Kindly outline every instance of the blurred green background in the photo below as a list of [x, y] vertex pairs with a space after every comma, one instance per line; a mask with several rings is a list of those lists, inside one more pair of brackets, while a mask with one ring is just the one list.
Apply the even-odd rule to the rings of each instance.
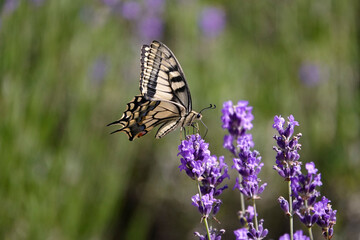
[[[360, 124], [359, 120], [360, 104], [359, 84], [360, 2], [355, 0], [291, 0], [262, 1], [258, 0], [204, 1], [179, 0], [166, 2], [161, 0], [125, 1], [113, 0], [8, 0], [1, 1], [0, 36], [0, 239], [195, 239], [193, 231], [204, 231], [197, 210], [191, 204], [190, 197], [196, 193], [196, 184], [178, 170], [177, 146], [180, 142], [179, 130], [160, 140], [154, 140], [154, 132], [130, 143], [125, 134], [108, 135], [114, 129], [105, 127], [107, 123], [118, 119], [133, 96], [139, 94], [140, 47], [154, 39], [160, 40], [171, 48], [182, 65], [192, 94], [194, 110], [198, 110], [212, 103], [218, 105], [218, 109], [205, 112], [203, 118], [209, 129], [207, 137], [213, 155], [225, 155], [227, 164], [232, 165], [231, 155], [221, 147], [225, 132], [221, 128], [221, 106], [224, 101], [248, 100], [255, 116], [253, 134], [256, 148], [261, 154], [265, 165], [259, 177], [269, 184], [258, 204], [259, 217], [265, 220], [264, 226], [269, 229], [268, 239], [276, 239], [288, 230], [288, 223], [277, 203], [278, 196], [286, 194], [286, 185], [272, 168], [275, 158], [272, 123], [274, 115], [287, 116], [292, 113], [300, 124], [296, 131], [303, 133], [301, 159], [305, 162], [314, 161], [322, 175], [323, 185], [319, 191], [332, 201], [333, 208], [338, 210], [334, 239], [360, 239]], [[213, 222], [214, 227], [227, 229], [223, 239], [234, 239], [232, 231], [239, 227], [236, 212], [240, 209], [238, 192], [232, 190], [235, 176], [232, 172], [232, 179], [226, 183], [231, 187], [222, 194], [223, 205], [217, 216], [222, 225]], [[315, 228], [316, 239], [320, 239], [320, 228]], [[295, 220], [297, 229], [303, 228]]]

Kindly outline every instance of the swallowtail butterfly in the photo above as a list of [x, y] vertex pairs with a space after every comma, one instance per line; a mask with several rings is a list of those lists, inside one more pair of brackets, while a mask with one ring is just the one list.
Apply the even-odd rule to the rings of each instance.
[[184, 128], [193, 124], [195, 120], [201, 120], [202, 115], [192, 110], [192, 104], [191, 95], [182, 69], [177, 59], [170, 49], [162, 43], [154, 40], [150, 45], [143, 45], [141, 49], [141, 61], [140, 90], [141, 94], [136, 96], [128, 103], [125, 111], [120, 119], [107, 125], [120, 125], [120, 129], [113, 132], [126, 132], [130, 141], [143, 136], [156, 126], [161, 125], [156, 134], [156, 138], [161, 138], [178, 127]]

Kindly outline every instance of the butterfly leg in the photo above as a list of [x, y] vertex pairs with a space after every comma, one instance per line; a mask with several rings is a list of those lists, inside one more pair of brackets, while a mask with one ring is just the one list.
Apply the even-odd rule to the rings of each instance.
[[[180, 138], [181, 140], [186, 140], [186, 134], [187, 136], [186, 132], [186, 128], [185, 127], [181, 127], [180, 130]], [[184, 138], [182, 139], [181, 135], [183, 132], [184, 136], [183, 134]]]
[[194, 123], [196, 122], [192, 123], [191, 125], [193, 128], [193, 134], [198, 133], [199, 133], [199, 127], [198, 123]]

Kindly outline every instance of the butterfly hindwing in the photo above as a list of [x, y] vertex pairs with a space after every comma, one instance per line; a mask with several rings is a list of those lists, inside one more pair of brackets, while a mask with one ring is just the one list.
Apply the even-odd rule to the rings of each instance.
[[153, 41], [150, 46], [146, 45], [143, 46], [141, 52], [141, 65], [140, 88], [141, 93], [146, 99], [151, 100], [171, 101], [179, 104], [184, 107], [187, 113], [192, 110], [192, 105], [190, 92], [182, 69], [175, 56], [167, 46], [157, 41]]
[[110, 125], [116, 124], [121, 126], [121, 128], [113, 132], [113, 133], [122, 131], [126, 133], [131, 141], [135, 138], [138, 138], [148, 133], [151, 129], [160, 124], [167, 124], [180, 119], [181, 109], [178, 105], [168, 102], [147, 100], [142, 96], [135, 96], [133, 100], [127, 104], [127, 108], [119, 120], [109, 124]]
[[160, 126], [156, 134], [156, 138], [161, 138], [170, 132], [177, 128], [178, 124], [179, 126], [180, 119], [175, 119], [173, 120], [165, 122], [161, 127]]

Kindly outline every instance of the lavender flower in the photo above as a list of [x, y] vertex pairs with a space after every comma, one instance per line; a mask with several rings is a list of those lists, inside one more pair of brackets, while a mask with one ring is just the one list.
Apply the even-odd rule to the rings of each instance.
[[206, 37], [215, 37], [219, 35], [223, 30], [225, 26], [226, 21], [225, 17], [225, 13], [223, 9], [215, 7], [206, 7], [208, 8], [204, 8], [201, 14], [199, 22], [199, 25], [203, 33]]
[[[305, 235], [304, 235], [302, 230], [299, 230], [295, 232], [294, 235], [294, 240], [310, 240], [310, 238]], [[287, 234], [285, 234], [278, 239], [280, 240], [290, 240], [290, 235], [286, 233]]]
[[293, 204], [293, 208], [296, 213], [299, 217], [302, 223], [309, 227], [313, 226], [317, 221], [320, 216], [313, 211], [313, 206], [317, 198], [320, 194], [315, 188], [322, 185], [321, 178], [321, 174], [316, 174], [318, 170], [315, 168], [315, 164], [313, 162], [305, 164], [305, 166], [308, 171], [307, 175], [300, 174], [292, 178], [291, 185], [292, 192], [295, 199]]
[[249, 223], [249, 229], [247, 235], [249, 240], [250, 239], [255, 240], [259, 240], [263, 239], [267, 236], [268, 232], [268, 230], [263, 228], [263, 220], [262, 218], [259, 222], [258, 230], [257, 231], [253, 224], [254, 223]]
[[140, 36], [143, 40], [147, 42], [153, 40], [151, 39], [156, 39], [161, 38], [163, 31], [163, 22], [161, 18], [157, 16], [147, 16], [140, 20], [138, 27]]
[[[215, 206], [219, 206], [221, 204], [221, 200], [217, 199], [214, 198], [213, 193], [214, 192], [210, 192], [210, 193], [203, 195], [200, 200], [199, 194], [194, 195], [192, 198], [193, 205], [198, 208], [199, 212], [203, 215], [203, 218], [208, 217], [211, 212], [212, 209], [213, 211], [213, 215], [215, 215], [216, 214], [219, 208]], [[215, 214], [214, 211], [215, 211], [216, 211]], [[214, 209], [213, 207], [214, 205]]]
[[333, 234], [333, 225], [336, 224], [336, 213], [337, 211], [332, 209], [332, 207], [330, 204], [330, 200], [323, 196], [321, 200], [321, 201], [318, 202], [314, 204], [314, 209], [315, 213], [319, 216], [317, 223], [322, 229], [324, 238], [327, 239], [331, 239], [331, 238]]
[[299, 71], [299, 77], [302, 82], [306, 85], [311, 86], [317, 85], [320, 81], [320, 71], [318, 66], [312, 63], [304, 63], [300, 66]]
[[[289, 193], [292, 193], [289, 202], [282, 197], [279, 198], [279, 202], [282, 209], [291, 217], [290, 220], [292, 223], [292, 212], [296, 213], [303, 224], [309, 228], [310, 236], [312, 236], [312, 227], [316, 222], [321, 228], [322, 226], [323, 235], [326, 239], [330, 239], [333, 234], [333, 226], [336, 222], [336, 210], [331, 209], [330, 201], [324, 197], [320, 202], [316, 202], [316, 198], [321, 195], [315, 188], [322, 185], [321, 178], [321, 174], [318, 174], [318, 170], [313, 162], [304, 164], [308, 174], [301, 174], [301, 163], [299, 160], [300, 156], [297, 151], [299, 150], [301, 145], [297, 142], [301, 135], [300, 133], [293, 137], [294, 131], [294, 127], [299, 125], [292, 115], [289, 115], [287, 128], [284, 127], [285, 120], [280, 116], [275, 116], [273, 126], [278, 132], [280, 136], [274, 136], [274, 138], [277, 142], [278, 147], [274, 147], [275, 151], [277, 152], [275, 170], [277, 170], [280, 175], [290, 182], [290, 186]], [[298, 233], [298, 239], [309, 239], [304, 237]], [[284, 235], [281, 240], [287, 239], [287, 235]]]
[[311, 163], [307, 163], [305, 166], [308, 171], [307, 175], [300, 174], [296, 176], [292, 179], [291, 186], [293, 194], [294, 197], [299, 198], [303, 201], [307, 201], [307, 205], [313, 205], [316, 199], [320, 194], [315, 188], [322, 185], [321, 178], [321, 174], [316, 174], [318, 170], [315, 167], [315, 165], [312, 161]]
[[239, 136], [244, 134], [246, 130], [250, 130], [253, 126], [251, 122], [254, 118], [251, 112], [252, 111], [252, 107], [248, 105], [248, 101], [239, 101], [237, 105], [235, 107], [232, 102], [233, 101], [228, 101], [223, 104], [222, 115], [221, 119], [223, 124], [222, 125], [222, 129], [227, 129], [232, 136]]
[[222, 187], [217, 187], [222, 183], [225, 178], [229, 178], [227, 166], [224, 161], [224, 157], [220, 156], [219, 161], [215, 155], [211, 156], [208, 148], [209, 144], [204, 141], [199, 134], [187, 136], [187, 140], [182, 141], [179, 147], [179, 151], [178, 155], [182, 156], [181, 160], [180, 171], [185, 170], [188, 176], [194, 180], [201, 181], [202, 185], [200, 187], [202, 194], [206, 194], [213, 191], [214, 196], [219, 196], [223, 190], [227, 188], [227, 184]]
[[293, 177], [301, 173], [301, 162], [298, 161], [300, 157], [297, 151], [301, 149], [301, 144], [298, 143], [298, 139], [301, 137], [301, 133], [300, 133], [293, 137], [292, 136], [294, 132], [294, 127], [299, 125], [291, 114], [288, 118], [288, 124], [286, 128], [284, 126], [285, 120], [280, 116], [274, 116], [274, 122], [273, 127], [278, 131], [279, 135], [275, 135], [274, 138], [276, 141], [278, 146], [273, 148], [277, 153], [276, 160], [276, 164], [273, 168], [284, 178], [289, 181]]
[[239, 229], [234, 232], [236, 239], [261, 239], [265, 237], [268, 231], [263, 229], [263, 220], [261, 220], [257, 231], [253, 226], [252, 220], [257, 226], [257, 213], [255, 212], [255, 208], [252, 208], [253, 213], [252, 214], [251, 219], [246, 219], [244, 212], [245, 205], [243, 196], [247, 196], [249, 199], [253, 199], [253, 203], [255, 207], [255, 199], [259, 199], [267, 184], [265, 183], [260, 185], [261, 180], [257, 177], [264, 165], [261, 161], [260, 153], [255, 150], [251, 152], [251, 148], [254, 147], [254, 143], [252, 139], [252, 135], [246, 132], [253, 127], [252, 122], [254, 118], [251, 112], [252, 108], [247, 101], [239, 101], [235, 107], [231, 101], [227, 101], [223, 105], [221, 121], [222, 119], [222, 127], [228, 131], [230, 135], [225, 135], [224, 140], [224, 148], [229, 150], [234, 155], [232, 168], [236, 169], [239, 174], [234, 187], [238, 189], [242, 194], [241, 198], [242, 210], [240, 213], [240, 222], [242, 226], [248, 227], [247, 232], [247, 237], [245, 238], [244, 234], [245, 230]]
[[182, 141], [178, 148], [179, 151], [178, 156], [180, 155], [182, 156], [181, 161], [181, 165], [179, 166], [180, 170], [185, 170], [188, 176], [193, 179], [201, 180], [200, 178], [204, 170], [202, 163], [207, 160], [210, 156], [210, 152], [208, 149], [209, 144], [207, 143], [198, 135], [187, 136], [186, 140]]
[[[235, 157], [233, 160], [234, 164], [233, 166], [239, 173], [243, 177], [236, 179], [236, 183], [234, 187], [240, 190], [241, 193], [250, 198], [256, 199], [260, 197], [258, 195], [262, 193], [265, 188], [266, 184], [260, 185], [260, 180], [257, 176], [264, 164], [261, 161], [258, 151], [251, 151], [250, 148], [254, 146], [251, 134], [245, 132], [253, 127], [251, 122], [254, 118], [251, 112], [253, 107], [249, 106], [247, 101], [239, 101], [237, 105], [234, 107], [231, 101], [226, 101], [223, 105], [221, 121], [222, 119], [222, 127], [228, 131], [230, 135], [225, 135], [224, 140], [224, 148], [225, 148], [232, 152]], [[236, 142], [236, 147], [233, 143]]]
[[[225, 230], [224, 229], [220, 229], [219, 231], [216, 229], [211, 228], [210, 231], [210, 239], [213, 240], [221, 240], [221, 236], [225, 233]], [[194, 233], [195, 236], [199, 237], [199, 240], [207, 240], [208, 238], [207, 234], [204, 236], [197, 232]]]
[[247, 210], [245, 212], [241, 211], [238, 212], [238, 216], [240, 223], [242, 227], [247, 227], [248, 223], [253, 221], [254, 216], [255, 214], [254, 209], [253, 207], [249, 205], [247, 208]]
[[121, 15], [122, 15], [124, 19], [131, 20], [135, 20], [139, 16], [141, 9], [140, 5], [138, 2], [134, 1], [125, 1], [122, 6], [121, 9]]
[[251, 122], [254, 118], [251, 112], [253, 107], [249, 106], [247, 101], [239, 101], [235, 107], [231, 101], [226, 101], [223, 105], [221, 120], [222, 120], [222, 128], [228, 131], [229, 135], [224, 135], [224, 142], [223, 147], [231, 152], [234, 156], [238, 157], [239, 151], [247, 151], [254, 146], [252, 139], [252, 135], [245, 132], [253, 127]]
[[147, 0], [142, 3], [140, 3], [134, 0], [125, 1], [115, 0], [102, 0], [107, 7], [109, 7], [112, 13], [119, 14], [125, 19], [131, 22], [131, 26], [135, 26], [136, 30], [135, 31], [142, 41], [147, 42], [152, 40], [161, 38], [163, 33], [163, 23], [162, 16], [164, 11], [165, 1], [163, 0]]
[[286, 215], [290, 216], [292, 214], [289, 211], [289, 204], [287, 200], [283, 197], [282, 196], [278, 198], [278, 201], [282, 210], [284, 211]]
[[265, 165], [261, 162], [261, 158], [256, 150], [252, 152], [250, 151], [240, 151], [240, 158], [233, 158], [234, 165], [232, 166], [241, 174], [242, 178], [241, 183], [239, 178], [236, 179], [236, 183], [234, 187], [240, 190], [240, 192], [249, 198], [256, 199], [260, 198], [259, 196], [264, 190], [267, 184], [267, 183], [260, 185], [261, 180], [257, 176], [260, 172], [263, 165]]
[[239, 240], [247, 240], [249, 239], [247, 235], [248, 231], [248, 229], [246, 228], [241, 228], [236, 230], [235, 229], [234, 234], [236, 238], [234, 239]]
[[19, 5], [19, 1], [17, 0], [7, 0], [3, 3], [1, 15], [7, 14], [11, 14], [12, 12], [16, 10]]
[[[184, 170], [191, 179], [198, 181], [199, 193], [193, 196], [192, 199], [193, 205], [198, 208], [199, 212], [200, 212], [205, 223], [206, 228], [208, 229], [207, 219], [210, 214], [216, 215], [219, 210], [221, 204], [221, 200], [214, 198], [221, 194], [223, 190], [227, 188], [227, 185], [220, 187], [219, 186], [225, 178], [229, 178], [227, 170], [227, 166], [222, 156], [218, 159], [215, 155], [211, 156], [208, 148], [209, 144], [204, 141], [199, 134], [187, 136], [181, 143], [178, 148], [179, 152], [181, 164], [179, 167], [180, 171]], [[210, 234], [210, 238], [213, 239], [220, 240], [224, 230], [217, 231], [216, 229], [211, 229]], [[198, 239], [208, 239], [207, 235], [203, 236], [197, 232], [194, 234], [200, 238]]]

